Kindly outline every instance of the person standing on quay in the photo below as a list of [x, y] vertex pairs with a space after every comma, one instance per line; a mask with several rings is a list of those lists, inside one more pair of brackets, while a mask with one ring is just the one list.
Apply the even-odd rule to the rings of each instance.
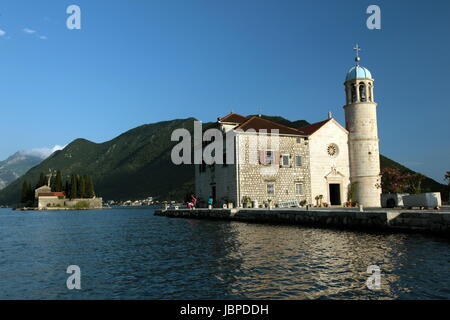
[[212, 209], [213, 207], [213, 200], [212, 196], [209, 196], [208, 201], [208, 209]]
[[196, 208], [197, 198], [196, 199], [195, 195], [192, 194], [191, 197], [192, 209], [195, 209]]

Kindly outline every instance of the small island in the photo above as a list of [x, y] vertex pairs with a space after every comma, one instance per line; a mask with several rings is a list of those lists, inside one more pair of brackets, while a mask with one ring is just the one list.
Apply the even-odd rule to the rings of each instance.
[[47, 176], [42, 172], [40, 176], [35, 188], [33, 188], [29, 182], [24, 181], [22, 185], [21, 204], [16, 210], [75, 210], [102, 209], [102, 198], [95, 195], [93, 182], [90, 176], [86, 175], [73, 174], [63, 184], [61, 171], [57, 170], [53, 183], [52, 180], [53, 174], [50, 172]]

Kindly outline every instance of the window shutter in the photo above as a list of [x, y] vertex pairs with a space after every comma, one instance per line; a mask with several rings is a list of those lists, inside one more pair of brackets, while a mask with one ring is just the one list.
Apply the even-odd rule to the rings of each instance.
[[266, 163], [265, 155], [265, 151], [261, 150], [259, 152], [259, 158], [260, 164], [265, 165]]
[[280, 152], [276, 151], [275, 153], [274, 151], [274, 156], [275, 160], [274, 158], [275, 165], [279, 165], [280, 163], [280, 159], [281, 157]]
[[302, 156], [297, 155], [296, 158], [296, 166], [299, 167], [303, 165], [302, 162]]

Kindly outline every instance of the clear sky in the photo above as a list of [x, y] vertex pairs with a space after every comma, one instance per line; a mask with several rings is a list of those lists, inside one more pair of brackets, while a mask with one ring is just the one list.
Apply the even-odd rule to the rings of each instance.
[[[370, 69], [375, 79], [375, 97], [378, 103], [378, 118], [381, 152], [390, 158], [441, 181], [445, 171], [450, 169], [450, 98], [450, 59], [450, 1], [388, 1], [336, 0], [332, 1], [242, 0], [88, 0], [84, 1], [48, 0], [1, 0], [0, 7], [0, 104], [1, 115], [0, 138], [0, 159], [6, 158], [17, 150], [64, 145], [79, 137], [102, 142], [138, 125], [177, 118], [195, 117], [203, 121], [213, 121], [231, 110], [245, 115], [259, 113], [282, 116], [292, 120], [304, 119], [310, 122], [324, 120], [329, 110], [343, 124], [345, 99], [343, 82], [347, 71], [354, 63], [353, 45], [358, 42], [362, 48], [362, 65]], [[82, 30], [66, 29], [66, 8], [72, 4], [80, 5], [82, 12]], [[366, 9], [372, 3], [381, 7], [381, 30], [369, 30], [366, 26]]]

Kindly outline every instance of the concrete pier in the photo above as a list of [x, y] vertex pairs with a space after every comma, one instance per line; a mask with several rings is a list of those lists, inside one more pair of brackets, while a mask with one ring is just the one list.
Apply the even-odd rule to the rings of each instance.
[[154, 215], [176, 218], [205, 219], [213, 220], [214, 219], [261, 223], [279, 223], [297, 225], [308, 225], [318, 227], [329, 227], [353, 230], [378, 230], [400, 232], [415, 232], [433, 234], [450, 238], [450, 211], [430, 211], [408, 210], [372, 210], [360, 212], [359, 210], [341, 208], [327, 210], [317, 209], [274, 209], [270, 210], [266, 209], [198, 209], [194, 210], [184, 209], [179, 209], [157, 210]]

